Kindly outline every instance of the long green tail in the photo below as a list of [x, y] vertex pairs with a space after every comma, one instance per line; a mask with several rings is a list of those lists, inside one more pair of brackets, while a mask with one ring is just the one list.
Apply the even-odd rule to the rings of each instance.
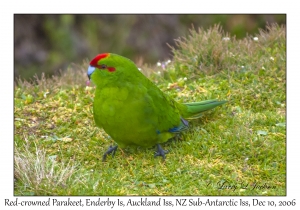
[[215, 99], [213, 100], [207, 100], [199, 102], [184, 103], [183, 105], [185, 105], [185, 109], [181, 112], [183, 118], [188, 119], [195, 119], [200, 117], [202, 112], [212, 109], [227, 102], [228, 101], [219, 101]]

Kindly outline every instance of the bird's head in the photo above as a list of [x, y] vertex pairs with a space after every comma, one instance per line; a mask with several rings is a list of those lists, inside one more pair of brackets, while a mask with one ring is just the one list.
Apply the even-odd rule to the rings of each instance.
[[99, 54], [93, 58], [90, 62], [90, 64], [87, 71], [87, 74], [90, 80], [91, 80], [97, 85], [104, 81], [106, 80], [104, 79], [120, 78], [122, 74], [123, 75], [130, 74], [135, 72], [138, 71], [138, 70], [135, 64], [130, 60], [122, 56], [110, 53], [101, 53], [103, 54]]
[[113, 72], [117, 69], [113, 66], [108, 66], [109, 63], [111, 63], [110, 59], [108, 58], [112, 55], [109, 53], [102, 53], [104, 54], [100, 54], [95, 57], [90, 61], [90, 65], [89, 65], [87, 73], [89, 78], [90, 79], [91, 79], [91, 75], [96, 71], [94, 70], [104, 71]]

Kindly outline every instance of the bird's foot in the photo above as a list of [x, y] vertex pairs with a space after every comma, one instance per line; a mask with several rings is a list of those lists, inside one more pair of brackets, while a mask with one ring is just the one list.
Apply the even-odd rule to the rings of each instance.
[[164, 161], [166, 157], [165, 156], [168, 152], [168, 151], [163, 149], [160, 145], [161, 144], [157, 144], [157, 150], [154, 156], [157, 157], [158, 156], [162, 156], [162, 157]]
[[109, 149], [104, 153], [102, 160], [104, 162], [105, 161], [108, 154], [112, 154], [112, 158], [113, 157], [118, 147], [117, 145], [115, 146], [110, 145]]

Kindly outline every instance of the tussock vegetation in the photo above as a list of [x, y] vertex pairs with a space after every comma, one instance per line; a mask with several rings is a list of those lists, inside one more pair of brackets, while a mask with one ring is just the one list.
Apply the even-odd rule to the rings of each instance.
[[47, 156], [46, 151], [36, 148], [35, 149], [35, 153], [31, 152], [25, 143], [25, 147], [20, 152], [20, 148], [16, 147], [14, 151], [14, 158], [15, 170], [14, 175], [16, 180], [24, 186], [23, 191], [19, 195], [34, 195], [34, 192], [40, 192], [44, 195], [52, 195], [51, 189], [55, 188], [64, 190], [69, 185], [75, 185], [80, 186], [82, 183], [81, 179], [82, 179], [84, 175], [80, 173], [76, 167], [69, 162], [65, 164], [66, 163], [59, 163], [55, 160], [57, 156]]
[[[267, 26], [267, 31], [260, 30], [260, 33], [255, 37], [247, 37], [241, 40], [237, 40], [226, 33], [224, 33], [221, 27], [217, 25], [206, 31], [200, 28], [196, 31], [195, 29], [191, 29], [188, 37], [179, 38], [176, 42], [178, 49], [170, 46], [174, 55], [174, 61], [175, 69], [187, 74], [193, 74], [210, 73], [215, 73], [221, 70], [239, 71], [241, 66], [251, 66], [251, 70], [257, 71], [263, 66], [274, 61], [279, 62], [280, 66], [284, 66], [285, 59], [285, 55], [281, 50], [285, 49], [285, 44], [286, 37], [285, 28], [284, 28], [275, 24]], [[270, 59], [271, 56], [275, 59]]]
[[[130, 148], [117, 152], [114, 158], [108, 157], [105, 163], [101, 162], [103, 153], [113, 141], [102, 129], [96, 127], [93, 120], [92, 107], [95, 87], [85, 87], [87, 62], [72, 65], [59, 76], [35, 78], [31, 81], [18, 80], [15, 85], [14, 99], [15, 135], [15, 195], [286, 195], [286, 119], [285, 115], [286, 103], [286, 29], [274, 24], [268, 26], [266, 31], [261, 31], [256, 36], [237, 39], [223, 32], [221, 27], [217, 25], [207, 30], [199, 29], [191, 29], [190, 36], [176, 40], [177, 48], [171, 48], [174, 55], [173, 61], [166, 61], [154, 66], [139, 66], [146, 75], [165, 92], [181, 102], [189, 102], [217, 98], [230, 102], [207, 113], [200, 119], [191, 122], [191, 129], [180, 137], [165, 144], [164, 148], [170, 151], [163, 163], [160, 158], [154, 158], [154, 149]], [[236, 190], [225, 186], [236, 185]]]

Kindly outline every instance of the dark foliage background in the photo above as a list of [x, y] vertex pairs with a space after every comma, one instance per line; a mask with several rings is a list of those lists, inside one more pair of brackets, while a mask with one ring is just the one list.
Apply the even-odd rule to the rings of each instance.
[[228, 15], [200, 15], [196, 14], [180, 15], [107, 15], [71, 15], [67, 14], [61, 15], [38, 15], [40, 14], [30, 15], [16, 14], [14, 17], [14, 66], [15, 78], [20, 77], [28, 79], [36, 74], [40, 76], [43, 71], [47, 76], [57, 74], [59, 70], [64, 70], [72, 63], [81, 63], [85, 59], [92, 59], [96, 54], [104, 52], [111, 52], [123, 55], [130, 58], [136, 62], [153, 64], [159, 61], [172, 58], [171, 50], [166, 43], [175, 46], [174, 39], [188, 35], [192, 25], [196, 28], [201, 27], [205, 29], [210, 27], [214, 24], [220, 24], [224, 30], [237, 38], [241, 38], [248, 34], [257, 34], [259, 28], [265, 28], [266, 23], [276, 23], [285, 25], [286, 21], [286, 15], [282, 14], [266, 15]]

